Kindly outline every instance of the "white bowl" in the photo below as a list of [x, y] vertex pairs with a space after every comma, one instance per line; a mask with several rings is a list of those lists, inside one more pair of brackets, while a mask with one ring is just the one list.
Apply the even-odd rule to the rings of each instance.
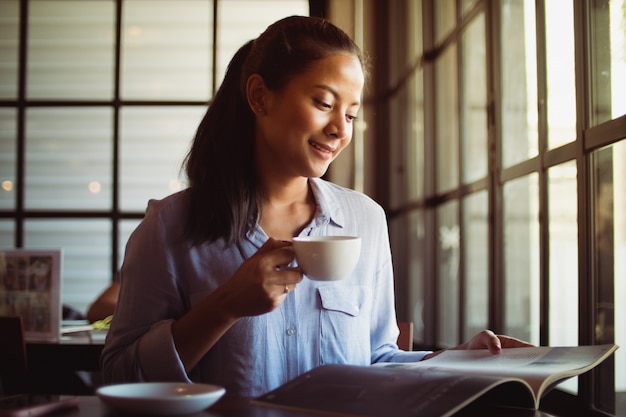
[[102, 401], [113, 407], [124, 411], [156, 415], [173, 415], [188, 414], [200, 411], [209, 407], [224, 395], [225, 389], [216, 385], [189, 383], [166, 383], [155, 382], [151, 383], [132, 383], [104, 386], [97, 389], [96, 394]]
[[351, 274], [359, 259], [361, 250], [361, 238], [353, 236], [307, 236], [293, 238], [293, 247], [296, 255], [297, 263], [307, 277], [312, 280], [329, 281], [341, 280]]

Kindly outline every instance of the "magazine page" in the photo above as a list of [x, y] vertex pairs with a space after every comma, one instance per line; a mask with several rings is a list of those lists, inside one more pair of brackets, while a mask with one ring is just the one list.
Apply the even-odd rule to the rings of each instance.
[[595, 367], [613, 353], [619, 347], [611, 344], [604, 345], [564, 347], [546, 347], [510, 348], [504, 349], [498, 354], [493, 354], [486, 350], [448, 350], [430, 359], [419, 362], [403, 364], [377, 364], [378, 366], [408, 369], [424, 369], [455, 372], [466, 374], [511, 377], [523, 379], [531, 386], [534, 394], [537, 398], [541, 398], [549, 388], [553, 387], [556, 382], [560, 382], [570, 377], [581, 374]]
[[389, 367], [375, 367], [344, 365], [324, 365], [310, 371], [274, 390], [256, 399], [255, 403], [299, 410], [313, 410], [327, 414], [347, 416], [398, 417], [410, 416], [437, 417], [452, 415], [486, 393], [495, 389], [502, 389], [507, 395], [495, 395], [491, 397], [513, 399], [514, 403], [508, 403], [516, 407], [534, 408], [536, 403], [529, 388], [523, 381], [491, 377], [475, 377], [466, 375], [417, 369], [413, 372], [406, 372]]

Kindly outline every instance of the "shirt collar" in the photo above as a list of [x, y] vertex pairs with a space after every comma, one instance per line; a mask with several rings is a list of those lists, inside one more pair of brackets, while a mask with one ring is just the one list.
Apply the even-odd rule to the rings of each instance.
[[320, 226], [332, 223], [339, 227], [343, 227], [345, 223], [345, 215], [343, 209], [339, 204], [333, 189], [335, 185], [323, 180], [319, 178], [309, 178], [309, 183], [315, 199], [317, 207], [313, 222], [313, 226]]
[[[316, 202], [316, 210], [313, 218], [308, 227], [320, 227], [325, 226], [331, 223], [338, 227], [343, 228], [345, 223], [345, 215], [343, 210], [337, 200], [335, 191], [336, 185], [319, 178], [309, 178], [309, 183]], [[248, 239], [259, 247], [264, 243], [266, 238], [265, 234], [259, 232], [258, 223], [255, 226], [250, 228], [247, 233]]]

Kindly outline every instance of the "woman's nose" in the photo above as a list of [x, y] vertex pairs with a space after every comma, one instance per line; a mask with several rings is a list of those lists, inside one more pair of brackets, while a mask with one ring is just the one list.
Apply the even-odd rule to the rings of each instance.
[[338, 139], [342, 139], [346, 137], [349, 130], [349, 125], [345, 115], [341, 114], [336, 114], [330, 119], [328, 124], [325, 130], [327, 135], [334, 138]]

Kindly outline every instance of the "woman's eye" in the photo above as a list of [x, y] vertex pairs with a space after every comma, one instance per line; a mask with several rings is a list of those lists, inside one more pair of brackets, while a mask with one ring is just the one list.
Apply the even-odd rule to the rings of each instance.
[[317, 105], [325, 109], [329, 109], [333, 107], [329, 104], [321, 100], [317, 100], [316, 98], [315, 102], [316, 100]]
[[347, 113], [346, 118], [349, 122], [353, 122], [357, 120], [358, 118], [357, 116], [348, 114]]

